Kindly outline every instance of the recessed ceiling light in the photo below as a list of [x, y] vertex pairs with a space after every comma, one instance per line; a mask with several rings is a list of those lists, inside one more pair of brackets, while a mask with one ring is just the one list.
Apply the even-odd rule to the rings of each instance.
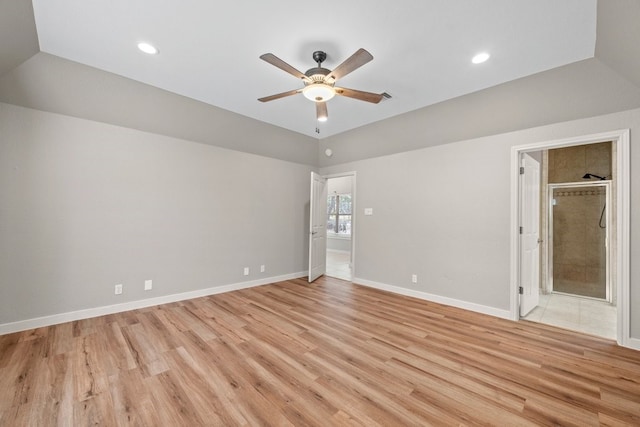
[[476, 55], [472, 58], [472, 63], [477, 64], [483, 63], [484, 62], [488, 60], [490, 56], [488, 53], [484, 52], [483, 52]]
[[151, 55], [155, 55], [159, 52], [157, 48], [154, 46], [148, 43], [144, 42], [140, 42], [137, 46], [143, 52]]

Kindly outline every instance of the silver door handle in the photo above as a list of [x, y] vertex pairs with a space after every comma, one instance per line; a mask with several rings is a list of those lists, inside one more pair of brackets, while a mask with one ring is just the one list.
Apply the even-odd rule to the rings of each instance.
[[319, 232], [312, 231], [311, 234], [314, 235], [318, 233]]

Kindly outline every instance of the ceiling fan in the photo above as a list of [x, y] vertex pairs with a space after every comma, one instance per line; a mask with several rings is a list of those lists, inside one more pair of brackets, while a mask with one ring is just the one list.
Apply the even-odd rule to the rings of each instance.
[[271, 53], [267, 53], [260, 56], [261, 59], [304, 81], [305, 87], [257, 99], [262, 102], [266, 102], [301, 93], [310, 100], [315, 102], [317, 121], [326, 121], [328, 117], [326, 102], [337, 95], [377, 104], [384, 98], [390, 98], [389, 94], [383, 93], [379, 94], [335, 86], [336, 81], [372, 60], [373, 57], [366, 49], [361, 48], [332, 71], [322, 67], [322, 63], [326, 58], [326, 53], [322, 51], [315, 51], [312, 56], [317, 65], [303, 73], [293, 67]]

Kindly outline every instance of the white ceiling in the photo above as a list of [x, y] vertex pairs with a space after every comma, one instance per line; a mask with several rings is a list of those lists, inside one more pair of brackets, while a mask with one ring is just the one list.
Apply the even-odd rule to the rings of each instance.
[[[114, 73], [312, 137], [322, 138], [488, 87], [595, 56], [597, 0], [399, 0], [392, 2], [357, 0], [348, 1], [324, 0], [320, 6], [286, 0], [221, 2], [206, 0], [161, 1], [155, 0], [33, 0], [39, 43], [42, 51]], [[329, 122], [316, 123], [314, 104], [300, 94], [266, 103], [257, 102], [257, 98], [302, 87], [302, 82], [258, 58], [269, 51], [303, 72], [315, 65], [311, 57], [313, 50], [325, 50], [329, 56], [322, 66], [332, 69], [361, 47], [371, 52], [375, 59], [339, 81], [339, 86], [379, 93], [385, 91], [394, 97], [377, 105], [338, 96], [328, 102]], [[142, 53], [135, 47], [140, 40], [150, 42], [159, 48], [160, 54], [153, 57]], [[469, 59], [480, 51], [490, 52], [490, 61], [474, 66]]]

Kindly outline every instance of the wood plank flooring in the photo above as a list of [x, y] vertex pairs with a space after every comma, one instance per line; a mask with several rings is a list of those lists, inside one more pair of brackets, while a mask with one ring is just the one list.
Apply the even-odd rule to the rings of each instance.
[[363, 287], [332, 278], [322, 278], [310, 285], [304, 280], [293, 280], [244, 290], [0, 336], [0, 426], [44, 426], [123, 425], [148, 426], [247, 425], [309, 426], [524, 425], [640, 425], [640, 352], [619, 347], [610, 341], [525, 321], [513, 322]]

